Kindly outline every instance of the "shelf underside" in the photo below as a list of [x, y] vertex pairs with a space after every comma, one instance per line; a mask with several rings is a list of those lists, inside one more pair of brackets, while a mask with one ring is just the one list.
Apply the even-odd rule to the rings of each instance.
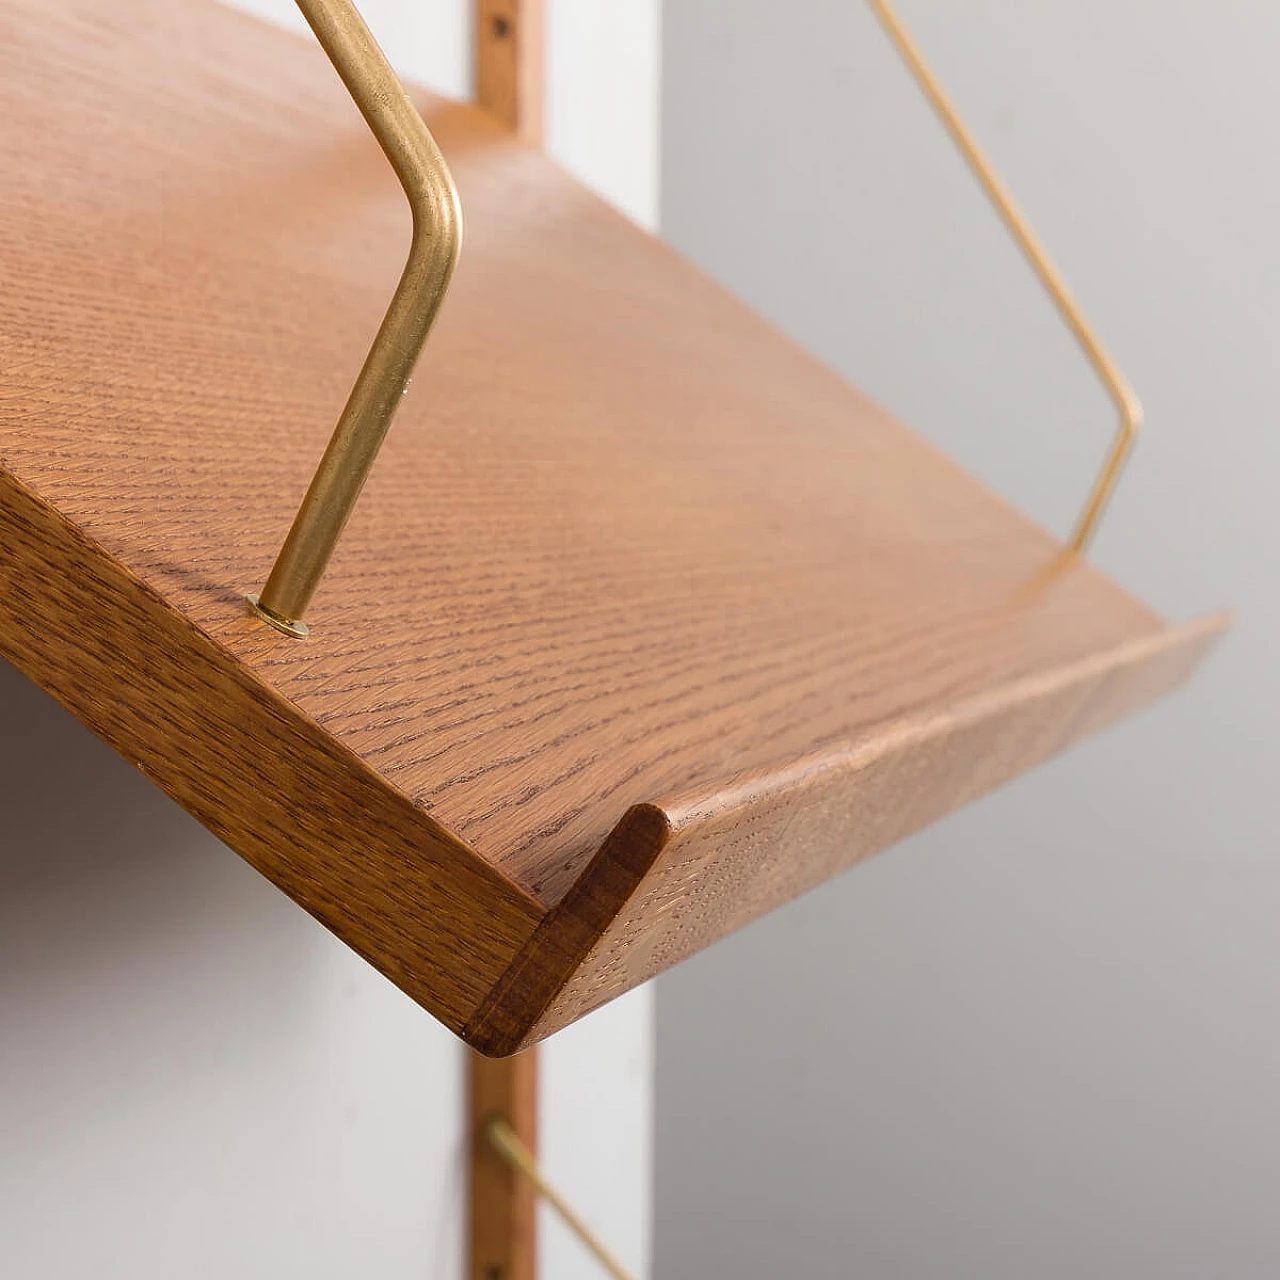
[[1173, 631], [665, 249], [469, 108], [420, 97], [462, 193], [466, 232], [456, 282], [390, 437], [310, 615], [311, 639], [291, 641], [246, 615], [241, 598], [261, 585], [392, 290], [407, 241], [408, 215], [395, 180], [318, 48], [207, 1], [0, 1], [7, 37], [0, 45], [0, 341], [0, 649], [231, 845], [456, 1031], [490, 1053], [523, 1045], [1176, 685], [1220, 629], [1217, 620]]

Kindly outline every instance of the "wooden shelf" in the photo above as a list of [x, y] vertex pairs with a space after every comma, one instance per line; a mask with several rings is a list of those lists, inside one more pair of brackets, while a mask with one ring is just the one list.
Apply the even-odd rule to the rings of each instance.
[[0, 650], [231, 846], [457, 1033], [488, 1054], [526, 1046], [734, 929], [1174, 687], [1196, 665], [1222, 620], [1172, 629], [666, 250], [472, 108], [420, 97], [462, 193], [467, 232], [454, 286], [415, 382], [309, 616], [311, 639], [292, 641], [247, 615], [242, 596], [261, 585], [400, 272], [408, 217], [395, 180], [318, 47], [204, 0], [58, 5], [6, 0], [0, 79], [0, 351]]

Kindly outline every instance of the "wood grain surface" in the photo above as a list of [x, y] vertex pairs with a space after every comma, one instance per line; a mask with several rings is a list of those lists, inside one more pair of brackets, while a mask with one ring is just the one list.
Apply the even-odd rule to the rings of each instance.
[[0, 471], [0, 649], [227, 841], [438, 1016], [489, 1052], [508, 1052], [1177, 684], [1220, 623], [1174, 631], [706, 279], [473, 108], [418, 97], [462, 190], [463, 260], [418, 374], [311, 611], [312, 638], [290, 641], [244, 613], [242, 594], [261, 585], [394, 285], [408, 236], [408, 214], [395, 180], [318, 48], [206, 0], [0, 0]]

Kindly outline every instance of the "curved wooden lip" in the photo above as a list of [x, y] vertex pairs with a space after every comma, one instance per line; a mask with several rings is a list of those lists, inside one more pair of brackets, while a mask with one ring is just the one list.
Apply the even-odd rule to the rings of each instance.
[[[627, 810], [561, 900], [548, 910], [406, 797], [36, 495], [0, 468], [0, 621], [0, 651], [216, 833], [480, 1052], [501, 1057], [528, 1046], [724, 934], [1174, 688], [1187, 677], [1230, 621], [1226, 613], [1142, 635], [1088, 656], [953, 702], [894, 719], [824, 749]], [[803, 835], [811, 814], [824, 825], [819, 857]], [[64, 639], [87, 616], [98, 625], [73, 648]], [[271, 742], [270, 753], [248, 750], [253, 742]], [[285, 780], [307, 797], [300, 808]], [[782, 886], [767, 883], [783, 867]]]
[[[1117, 647], [940, 707], [892, 719], [856, 737], [805, 756], [738, 775], [711, 789], [702, 788], [661, 801], [632, 805], [563, 900], [550, 911], [463, 1031], [464, 1038], [481, 1053], [502, 1056], [525, 1048], [625, 990], [601, 988], [590, 995], [588, 1008], [557, 1006], [629, 903], [642, 896], [660, 858], [676, 841], [695, 842], [702, 827], [716, 828], [732, 812], [736, 826], [750, 825], [754, 813], [779, 807], [799, 810], [833, 790], [856, 790], [859, 774], [870, 773], [886, 758], [923, 755], [972, 728], [999, 722], [1014, 710], [1047, 703], [1072, 690], [1095, 690], [1136, 677], [1130, 702], [1109, 707], [1107, 722], [1156, 698], [1184, 681], [1227, 629], [1233, 616], [1224, 610], [1178, 626], [1157, 630]], [[1079, 721], [1064, 727], [1068, 746], [1098, 726]], [[906, 837], [918, 824], [907, 823], [892, 839]], [[687, 893], [696, 894], [698, 886], [686, 884]]]

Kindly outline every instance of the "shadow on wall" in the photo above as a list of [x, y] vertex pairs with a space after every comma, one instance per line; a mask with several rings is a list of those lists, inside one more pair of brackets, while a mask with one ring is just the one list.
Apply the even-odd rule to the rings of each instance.
[[[269, 1055], [288, 1042], [291, 1022], [306, 1003], [317, 950], [313, 927], [171, 801], [14, 670], [0, 664], [0, 811], [5, 816], [0, 851], [0, 1016], [5, 1047], [0, 1062], [0, 1099], [43, 1099], [43, 1103], [16, 1108], [5, 1119], [6, 1145], [48, 1160], [52, 1145], [103, 1119], [98, 1104], [108, 1088], [118, 1120], [160, 1088], [223, 1058], [232, 1035], [238, 1047]], [[139, 1042], [131, 1034], [145, 1005], [147, 1025], [181, 1028], [181, 1046]], [[90, 1091], [76, 1084], [88, 1064], [96, 1081]]]
[[268, 1280], [280, 1275], [343, 1276], [358, 1272], [455, 1280], [461, 1266], [461, 1057], [451, 1036], [17, 672], [0, 662], [0, 1263], [4, 1276]]

